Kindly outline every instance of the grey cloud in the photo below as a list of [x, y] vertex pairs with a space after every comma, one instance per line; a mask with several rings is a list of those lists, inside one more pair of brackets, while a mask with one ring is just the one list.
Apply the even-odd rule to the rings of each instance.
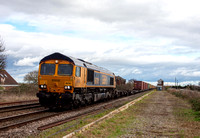
[[68, 5], [70, 8], [70, 2], [69, 2], [66, 4], [65, 4], [60, 0], [54, 1], [56, 0], [41, 0], [43, 1], [37, 0], [32, 1], [22, 0], [10, 0], [8, 1], [2, 1], [1, 4], [2, 5], [10, 9], [14, 12], [16, 12], [28, 14], [55, 14], [62, 9], [68, 9]]
[[[200, 67], [196, 62], [192, 63], [185, 63], [185, 64], [174, 61], [174, 63], [168, 62], [155, 64], [155, 63], [150, 64], [146, 63], [134, 62], [128, 59], [137, 58], [142, 55], [146, 56], [164, 54], [170, 55], [177, 54], [196, 54], [200, 53], [200, 45], [199, 47], [200, 39], [200, 20], [197, 18], [186, 19], [181, 21], [171, 21], [166, 18], [170, 15], [163, 10], [163, 4], [159, 1], [152, 3], [127, 3], [126, 1], [118, 0], [119, 1], [113, 0], [109, 1], [105, 0], [101, 1], [82, 1], [77, 0], [73, 1], [57, 0], [36, 0], [32, 1], [24, 0], [5, 0], [1, 1], [0, 10], [0, 15], [1, 19], [6, 21], [6, 17], [13, 16], [20, 14], [24, 14], [27, 18], [26, 22], [36, 23], [39, 31], [43, 29], [48, 32], [51, 28], [58, 29], [61, 33], [70, 29], [79, 31], [79, 37], [85, 37], [95, 39], [100, 39], [110, 41], [110, 36], [127, 36], [133, 39], [139, 39], [142, 41], [148, 41], [153, 40], [156, 44], [157, 39], [166, 39], [172, 41], [168, 44], [155, 46], [149, 43], [148, 42], [140, 45], [136, 42], [123, 44], [127, 46], [125, 47], [117, 49], [111, 49], [101, 54], [107, 55], [104, 57], [96, 58], [96, 53], [88, 52], [86, 53], [70, 51], [70, 49], [62, 50], [65, 53], [73, 56], [87, 59], [89, 62], [94, 61], [94, 64], [107, 68], [119, 75], [123, 73], [120, 69], [125, 68], [126, 74], [125, 72], [123, 77], [128, 79], [135, 78], [135, 79], [144, 80], [157, 81], [157, 79], [162, 78], [167, 81], [173, 81], [174, 76], [170, 75], [178, 68], [185, 67], [188, 72], [194, 68], [199, 69]], [[37, 41], [38, 34], [35, 34], [34, 41], [30, 43], [19, 43], [20, 41], [13, 40], [7, 43], [10, 50], [8, 53], [18, 58], [22, 59], [26, 57], [43, 56], [49, 54], [54, 51], [52, 50], [41, 49], [40, 47], [35, 47], [39, 43], [33, 43]], [[100, 35], [100, 30], [90, 30], [84, 25], [76, 23], [73, 18], [80, 18], [80, 21], [84, 20], [93, 19], [102, 23], [107, 27], [104, 32]], [[125, 49], [129, 49], [130, 46], [135, 48], [128, 54], [123, 54], [129, 58], [119, 57], [113, 60], [113, 57], [109, 58], [108, 54], [117, 53]], [[183, 80], [195, 80], [199, 79], [199, 76], [185, 76], [182, 74], [175, 74]], [[134, 68], [143, 73], [141, 74], [133, 73]], [[41, 20], [46, 20], [46, 22], [40, 24]], [[180, 46], [180, 47], [172, 49], [173, 46]], [[112, 41], [118, 41], [115, 37]], [[46, 38], [45, 41], [39, 41], [46, 44]], [[27, 49], [25, 44], [29, 45]], [[111, 27], [112, 29], [108, 31], [106, 29], [110, 29]], [[198, 57], [195, 61], [199, 61]], [[51, 21], [56, 21], [52, 23]]]
[[[173, 82], [175, 77], [179, 79], [179, 82], [190, 81], [198, 81], [200, 76], [194, 76], [187, 73], [193, 73], [190, 71], [194, 70], [199, 71], [196, 69], [200, 68], [200, 65], [196, 63], [198, 62], [190, 63], [186, 63], [188, 64], [175, 62], [173, 63], [162, 63], [142, 64], [131, 62], [126, 60], [120, 59], [122, 60], [109, 60], [111, 61], [105, 60], [103, 60], [93, 63], [99, 66], [105, 67], [110, 70], [114, 72], [116, 75], [120, 75], [128, 80], [133, 78], [139, 80], [152, 81], [156, 81], [161, 78], [169, 82]], [[178, 70], [180, 68], [184, 68], [186, 74], [183, 73], [185, 72], [177, 72], [177, 68]], [[142, 73], [136, 73], [135, 74], [134, 69], [136, 69]]]
[[[0, 13], [5, 13], [11, 14], [11, 12], [7, 12], [6, 8], [13, 12], [12, 14], [20, 13], [24, 13], [25, 15], [36, 16], [31, 18], [33, 19], [39, 20], [39, 15], [44, 15], [44, 18], [48, 18], [48, 16], [60, 16], [64, 19], [72, 18], [92, 18], [113, 26], [115, 27], [115, 31], [124, 34], [128, 34], [130, 37], [135, 35], [140, 38], [162, 38], [160, 37], [174, 39], [174, 45], [186, 45], [193, 48], [198, 49], [200, 41], [199, 39], [200, 35], [200, 22], [198, 18], [193, 18], [179, 22], [174, 22], [167, 20], [168, 14], [163, 9], [164, 6], [162, 2], [158, 2], [136, 3], [137, 2], [129, 3], [121, 0], [119, 1], [110, 1], [104, 0], [103, 2], [93, 1], [84, 1], [75, 0], [77, 1], [51, 0], [45, 0], [41, 1], [37, 0], [33, 1], [21, 0], [11, 0], [7, 1], [2, 1], [1, 4], [2, 9]], [[64, 27], [61, 25], [64, 30], [71, 28], [75, 29], [76, 27], [71, 26], [67, 27]], [[65, 26], [67, 26], [68, 22], [64, 20]], [[63, 30], [58, 27], [59, 31]], [[45, 28], [45, 26], [39, 29]], [[88, 37], [88, 35], [85, 36]]]
[[73, 1], [56, 0], [42, 0], [44, 1], [37, 0], [33, 1], [21, 0], [11, 0], [7, 1], [2, 1], [1, 4], [2, 5], [9, 8], [15, 12], [19, 12], [31, 14], [51, 14], [69, 15], [75, 15], [91, 17], [99, 19], [105, 21], [111, 21], [109, 22], [117, 21], [121, 22], [129, 20], [133, 21], [134, 20], [142, 19], [143, 20], [145, 19], [153, 21], [156, 18], [147, 18], [149, 17], [153, 17], [157, 16], [162, 17], [161, 12], [161, 5], [158, 3], [143, 3], [145, 4], [139, 3], [129, 3], [125, 1], [120, 0], [118, 1], [113, 0], [109, 1], [108, 0], [100, 1], [81, 1], [77, 0]]

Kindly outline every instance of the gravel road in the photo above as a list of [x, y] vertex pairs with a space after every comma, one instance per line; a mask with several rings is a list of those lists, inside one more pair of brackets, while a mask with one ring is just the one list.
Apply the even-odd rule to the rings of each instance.
[[147, 98], [135, 105], [137, 107], [133, 109], [133, 113], [135, 117], [136, 118], [134, 122], [132, 122], [130, 126], [123, 131], [127, 131], [127, 133], [120, 137], [191, 137], [200, 136], [200, 122], [196, 122], [181, 116], [177, 114], [182, 110], [190, 109], [191, 108], [189, 104], [181, 99], [174, 96], [166, 92], [155, 92]]

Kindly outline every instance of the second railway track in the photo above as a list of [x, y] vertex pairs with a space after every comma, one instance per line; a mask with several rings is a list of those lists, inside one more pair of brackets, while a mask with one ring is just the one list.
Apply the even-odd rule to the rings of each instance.
[[38, 102], [38, 100], [30, 100], [28, 101], [23, 101], [9, 102], [0, 102], [0, 106], [9, 105], [18, 104], [22, 104], [34, 102]]
[[1, 128], [0, 126], [0, 131], [4, 131], [10, 129], [22, 126], [32, 122], [38, 121], [46, 118], [55, 116], [59, 114], [59, 113], [52, 112], [48, 112], [48, 110], [47, 109], [43, 109], [45, 110], [36, 111], [28, 113], [17, 115], [1, 118], [0, 119], [1, 124], [0, 122], [0, 124]]
[[41, 107], [42, 106], [38, 103], [31, 103], [29, 104], [15, 105], [10, 106], [0, 107], [0, 113], [2, 113], [16, 111], [28, 109]]

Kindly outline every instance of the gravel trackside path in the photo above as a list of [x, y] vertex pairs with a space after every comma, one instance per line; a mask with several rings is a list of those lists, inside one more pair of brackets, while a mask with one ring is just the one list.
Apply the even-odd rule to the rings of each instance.
[[196, 137], [200, 136], [200, 122], [196, 122], [191, 120], [186, 117], [180, 115], [183, 110], [187, 110], [191, 108], [189, 104], [181, 99], [174, 96], [166, 92], [155, 92], [148, 97], [135, 105], [132, 111], [135, 118], [135, 120], [128, 125], [124, 130], [126, 133], [119, 137]]

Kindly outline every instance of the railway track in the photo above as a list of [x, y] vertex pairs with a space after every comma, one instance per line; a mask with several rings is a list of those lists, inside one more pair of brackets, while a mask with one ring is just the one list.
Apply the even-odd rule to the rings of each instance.
[[33, 102], [37, 102], [39, 100], [30, 100], [28, 101], [23, 101], [9, 102], [0, 102], [0, 106], [7, 105], [18, 104], [29, 103]]
[[88, 111], [90, 112], [81, 113], [71, 117], [68, 117], [62, 120], [51, 123], [37, 128], [37, 129], [41, 131], [54, 127], [68, 122], [82, 117], [92, 114], [96, 113], [102, 110], [100, 109], [95, 109], [97, 110]]
[[[28, 113], [24, 113], [24, 114], [17, 115], [1, 118], [0, 117], [1, 126], [3, 127], [0, 127], [0, 131], [4, 131], [10, 129], [11, 129], [25, 125], [29, 123], [37, 121], [51, 117], [61, 114], [59, 113], [52, 112], [48, 112], [49, 110], [47, 109], [43, 109], [45, 110], [36, 111]], [[45, 114], [46, 112], [46, 116]]]
[[[32, 113], [26, 113], [18, 115], [11, 116], [7, 117], [0, 118], [0, 121], [3, 126], [4, 127], [0, 127], [0, 132], [3, 131], [19, 127], [27, 124], [33, 122], [42, 120], [48, 118], [57, 116], [65, 113], [69, 112], [71, 111], [57, 112], [59, 113], [55, 112], [49, 112], [49, 110], [47, 109], [43, 109], [45, 110], [30, 112]], [[79, 118], [88, 114], [91, 114], [92, 112], [96, 112], [101, 109], [96, 109], [98, 110], [93, 110], [89, 112], [78, 114], [75, 116], [71, 117], [64, 121], [66, 122], [70, 120], [75, 120], [73, 119]], [[59, 125], [59, 123], [62, 124], [65, 122], [61, 121], [55, 126]], [[15, 122], [13, 123], [5, 123], [9, 121], [11, 122]], [[46, 115], [41, 115], [45, 113], [46, 113], [48, 114]], [[4, 123], [9, 124], [7, 125], [3, 125]], [[31, 117], [35, 115], [36, 115], [36, 117]], [[53, 123], [52, 123], [52, 124], [56, 125]], [[18, 120], [20, 121], [15, 121]], [[26, 119], [27, 118], [29, 119]]]
[[[52, 118], [49, 124], [45, 123], [46, 125], [41, 126], [40, 124], [38, 127], [35, 128], [41, 131], [45, 130], [49, 128], [57, 126], [71, 121], [80, 119], [89, 115], [99, 114], [99, 112], [103, 112], [105, 110], [118, 107], [124, 104], [124, 102], [126, 102], [128, 101], [123, 99], [125, 98], [120, 98], [120, 99], [116, 99], [109, 101], [105, 103], [101, 103], [93, 104], [90, 106], [88, 106], [80, 108], [73, 110], [66, 111], [62, 112], [52, 112], [48, 110], [35, 111], [30, 113], [26, 113], [19, 115], [12, 116], [8, 117], [0, 118], [0, 133], [3, 133], [14, 128], [18, 128], [25, 125], [30, 123], [44, 120], [45, 122], [45, 119]], [[81, 122], [77, 120], [77, 124], [74, 124], [68, 127], [67, 129], [68, 129]], [[133, 97], [137, 98], [142, 94], [137, 94]], [[133, 96], [128, 96], [127, 99], [131, 100], [134, 98], [130, 98]], [[64, 116], [61, 120], [60, 115], [63, 116]], [[122, 103], [118, 101], [121, 99]], [[53, 119], [56, 118], [58, 119]]]
[[[119, 107], [126, 103], [127, 102], [123, 102], [119, 103], [115, 105], [112, 103], [107, 104], [97, 109], [81, 113], [78, 114], [70, 117], [67, 117], [64, 119], [50, 123], [39, 127], [37, 129], [41, 131], [57, 126], [58, 126], [71, 121], [85, 117], [85, 116], [98, 114], [108, 109], [118, 108]], [[65, 130], [69, 129], [74, 126], [79, 124], [81, 122], [77, 121], [76, 123], [69, 126], [62, 131], [67, 131]], [[141, 94], [138, 94], [135, 99], [141, 96]], [[129, 100], [131, 99], [127, 100], [127, 101], [131, 101], [133, 99]]]
[[14, 105], [10, 106], [0, 107], [0, 113], [2, 113], [14, 111], [23, 110], [28, 109], [41, 107], [41, 106], [38, 102], [36, 103], [22, 104], [18, 105]]
[[47, 109], [44, 110], [36, 111], [28, 113], [21, 114], [19, 115], [15, 115], [7, 117], [0, 118], [0, 122], [7, 121], [20, 118], [22, 117], [26, 117], [32, 115], [42, 113], [48, 110], [45, 110]]

